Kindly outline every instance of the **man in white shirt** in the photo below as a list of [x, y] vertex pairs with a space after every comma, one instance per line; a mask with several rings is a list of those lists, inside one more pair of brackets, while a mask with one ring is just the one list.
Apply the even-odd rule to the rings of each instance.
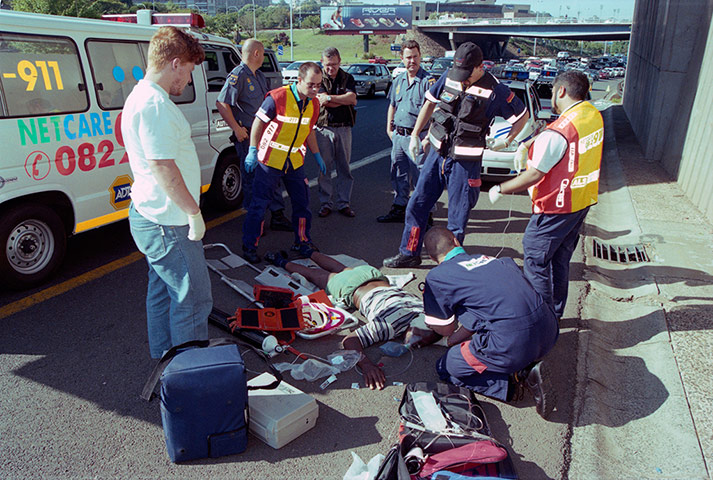
[[132, 204], [129, 215], [131, 233], [139, 250], [146, 255], [148, 266], [147, 319], [150, 354], [152, 358], [160, 358], [164, 350], [187, 341], [207, 339], [207, 319], [212, 307], [211, 287], [201, 240], [205, 232], [205, 225], [199, 207], [200, 183], [200, 165], [191, 134], [190, 124], [168, 95], [181, 95], [191, 78], [191, 71], [205, 59], [204, 51], [197, 40], [176, 27], [162, 27], [153, 36], [149, 46], [147, 71], [128, 97], [123, 110], [121, 128], [134, 180], [131, 191]]

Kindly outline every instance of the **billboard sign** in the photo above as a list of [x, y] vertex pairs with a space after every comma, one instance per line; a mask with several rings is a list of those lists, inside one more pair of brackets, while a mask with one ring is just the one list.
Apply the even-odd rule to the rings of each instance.
[[375, 5], [361, 5], [359, 6], [337, 6], [321, 7], [321, 27], [327, 34], [344, 33], [356, 34], [361, 33], [403, 33], [412, 27], [412, 7], [408, 5], [387, 6]]

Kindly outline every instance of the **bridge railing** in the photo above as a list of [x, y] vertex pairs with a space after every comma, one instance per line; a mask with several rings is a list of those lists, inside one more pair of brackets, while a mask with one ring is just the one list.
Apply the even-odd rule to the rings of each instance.
[[542, 25], [565, 24], [617, 24], [626, 25], [632, 22], [629, 20], [589, 18], [583, 20], [572, 17], [544, 17], [540, 18], [536, 17], [500, 18], [477, 18], [442, 17], [434, 20], [417, 20], [412, 23], [417, 26], [458, 25]]

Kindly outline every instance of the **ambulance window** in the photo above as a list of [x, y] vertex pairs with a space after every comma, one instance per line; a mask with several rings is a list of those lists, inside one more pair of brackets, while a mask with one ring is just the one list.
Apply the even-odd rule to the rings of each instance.
[[143, 53], [138, 43], [134, 42], [113, 42], [90, 40], [87, 45], [92, 72], [96, 83], [95, 88], [100, 107], [106, 110], [122, 108], [126, 99], [140, 79], [144, 78], [146, 67]]
[[87, 110], [88, 102], [84, 78], [76, 46], [69, 38], [0, 33], [0, 111], [0, 117], [14, 117], [79, 112]]

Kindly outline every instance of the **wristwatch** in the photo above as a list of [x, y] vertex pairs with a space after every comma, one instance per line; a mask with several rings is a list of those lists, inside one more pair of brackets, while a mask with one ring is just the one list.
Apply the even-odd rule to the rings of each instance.
[[327, 102], [331, 102], [332, 100], [332, 99], [331, 95], [327, 95]]

